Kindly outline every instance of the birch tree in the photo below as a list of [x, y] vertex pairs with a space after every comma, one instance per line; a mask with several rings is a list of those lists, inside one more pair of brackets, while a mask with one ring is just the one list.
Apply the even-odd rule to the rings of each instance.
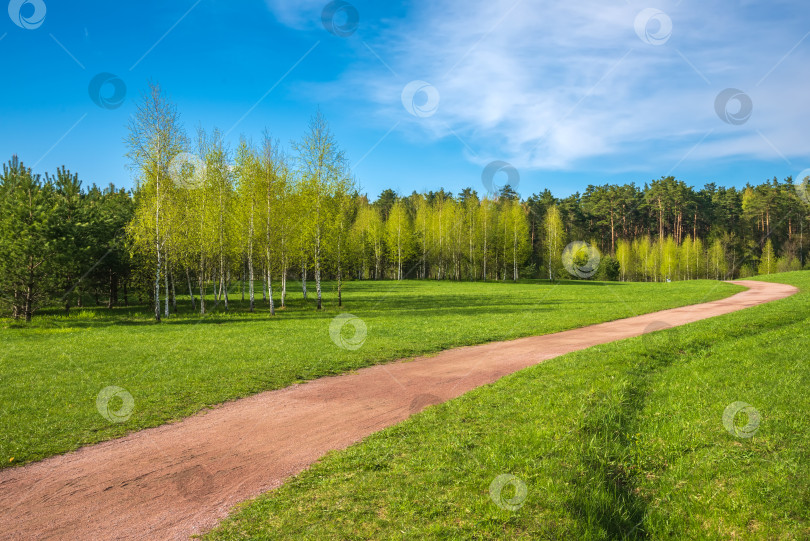
[[522, 205], [516, 201], [509, 201], [505, 206], [503, 213], [506, 226], [504, 230], [505, 261], [511, 263], [512, 279], [516, 282], [519, 278], [519, 266], [523, 264], [530, 251], [529, 240], [529, 227], [527, 218]]
[[385, 232], [384, 223], [380, 211], [377, 207], [370, 207], [367, 218], [368, 222], [368, 239], [370, 243], [374, 259], [374, 274], [375, 280], [381, 279], [384, 254], [384, 240]]
[[725, 249], [721, 240], [717, 238], [712, 244], [709, 250], [708, 258], [709, 262], [709, 269], [715, 280], [719, 280], [726, 275], [727, 269]]
[[632, 246], [630, 242], [621, 238], [617, 243], [616, 254], [616, 259], [618, 260], [620, 267], [620, 279], [623, 281], [628, 281], [632, 278], [634, 270], [633, 259]]
[[143, 205], [139, 210], [143, 213], [150, 213], [150, 218], [140, 215], [134, 226], [144, 228], [134, 234], [142, 242], [149, 236], [154, 250], [154, 285], [155, 318], [158, 323], [161, 319], [160, 308], [160, 287], [161, 271], [163, 266], [162, 251], [167, 236], [162, 218], [166, 207], [172, 204], [168, 196], [170, 180], [168, 176], [168, 171], [171, 160], [187, 147], [187, 139], [180, 122], [180, 118], [175, 106], [167, 98], [157, 84], [150, 84], [149, 89], [142, 97], [137, 106], [136, 112], [129, 125], [129, 132], [125, 142], [128, 148], [127, 156], [135, 175], [135, 190], [141, 192]]
[[333, 210], [330, 206], [330, 199], [341, 190], [347, 193], [346, 187], [350, 184], [346, 169], [346, 159], [327, 123], [319, 110], [310, 122], [308, 132], [300, 142], [294, 143], [294, 147], [298, 154], [299, 165], [301, 169], [301, 193], [305, 207], [302, 211], [308, 216], [304, 222], [312, 248], [312, 255], [315, 275], [317, 300], [316, 309], [322, 310], [322, 297], [321, 276], [323, 252], [323, 241], [328, 228], [332, 225]]
[[275, 305], [273, 297], [272, 274], [274, 265], [279, 272], [281, 285], [280, 304], [282, 310], [286, 305], [286, 281], [290, 258], [290, 250], [294, 219], [293, 194], [287, 158], [279, 146], [278, 141], [271, 138], [269, 133], [265, 132], [261, 155], [260, 174], [260, 190], [262, 199], [264, 259], [265, 279], [267, 286], [267, 294], [271, 315], [275, 315]]
[[395, 264], [395, 275], [397, 280], [403, 280], [403, 262], [407, 260], [412, 254], [413, 242], [413, 236], [412, 225], [406, 209], [403, 203], [402, 199], [397, 199], [389, 214], [388, 220], [386, 224], [386, 233], [385, 237], [388, 250]]
[[218, 267], [217, 283], [219, 290], [215, 293], [216, 303], [223, 302], [225, 311], [229, 310], [229, 300], [228, 289], [230, 285], [230, 273], [232, 267], [237, 235], [234, 226], [235, 194], [233, 173], [229, 163], [228, 151], [225, 146], [222, 135], [217, 129], [211, 135], [206, 158], [206, 173], [208, 177], [209, 189], [208, 191], [211, 205], [215, 251]]
[[[255, 306], [254, 275], [254, 260], [256, 237], [256, 223], [258, 211], [258, 202], [260, 185], [259, 180], [263, 172], [256, 151], [243, 139], [240, 143], [236, 154], [235, 173], [237, 180], [238, 196], [237, 200], [239, 213], [241, 217], [244, 243], [244, 249], [247, 261], [249, 304], [249, 311], [253, 313]], [[273, 307], [271, 294], [271, 313]], [[269, 256], [266, 264], [269, 265]]]
[[562, 266], [562, 254], [565, 244], [565, 233], [561, 215], [556, 205], [552, 205], [547, 211], [544, 222], [545, 242], [545, 250], [547, 261], [548, 276], [550, 281], [554, 281], [559, 277]]
[[758, 271], [760, 275], [769, 275], [777, 272], [777, 261], [771, 239], [767, 239], [761, 255]]
[[355, 250], [355, 256], [357, 264], [357, 275], [360, 281], [370, 276], [370, 264], [372, 251], [370, 239], [370, 228], [371, 214], [375, 211], [368, 203], [365, 198], [359, 202], [355, 219], [351, 229], [352, 243]]

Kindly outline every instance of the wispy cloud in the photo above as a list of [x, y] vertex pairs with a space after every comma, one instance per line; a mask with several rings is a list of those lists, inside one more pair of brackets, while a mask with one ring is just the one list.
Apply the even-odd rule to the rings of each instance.
[[315, 26], [320, 19], [320, 15], [327, 1], [325, 0], [297, 0], [292, 2], [288, 0], [265, 0], [267, 6], [277, 21], [289, 27], [301, 30], [310, 28]]
[[[611, 168], [671, 167], [683, 160], [709, 160], [737, 156], [767, 160], [807, 154], [806, 140], [810, 106], [801, 96], [810, 80], [807, 69], [810, 39], [795, 46], [808, 30], [788, 10], [794, 3], [781, 3], [776, 11], [748, 2], [659, 2], [657, 6], [673, 20], [673, 34], [664, 46], [645, 44], [634, 31], [635, 17], [647, 5], [593, 0], [562, 3], [549, 0], [445, 0], [441, 2], [415, 1], [407, 19], [394, 22], [368, 40], [391, 71], [357, 45], [358, 61], [347, 69], [341, 82], [329, 84], [331, 94], [372, 103], [382, 125], [390, 125], [394, 119], [406, 119], [402, 126], [422, 138], [461, 137], [475, 152], [465, 152], [471, 161], [483, 163], [502, 158], [522, 167], [565, 170], [596, 163]], [[399, 102], [403, 86], [414, 79], [426, 80], [439, 90], [442, 100], [437, 114], [427, 119], [409, 118]], [[726, 125], [715, 114], [715, 97], [727, 87], [740, 88], [752, 97], [755, 114], [742, 126]], [[300, 26], [322, 7], [318, 2], [302, 2], [294, 8], [278, 0], [267, 0], [280, 22]]]

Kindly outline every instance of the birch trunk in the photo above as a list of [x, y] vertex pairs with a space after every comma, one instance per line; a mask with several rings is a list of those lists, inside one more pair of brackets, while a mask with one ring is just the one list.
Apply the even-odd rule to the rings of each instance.
[[316, 236], [315, 266], [315, 270], [316, 292], [317, 300], [316, 309], [321, 311], [322, 307], [322, 295], [321, 284], [320, 261], [320, 244], [321, 240], [320, 235], [320, 231], [319, 227]]
[[172, 302], [172, 308], [175, 313], [177, 313], [177, 303], [176, 288], [176, 284], [173, 273], [172, 273], [170, 277], [171, 288]]
[[[253, 252], [253, 243], [252, 239], [253, 231], [253, 217], [251, 212], [250, 225], [250, 237], [248, 252], [248, 270], [249, 292], [249, 308], [250, 312], [254, 312], [254, 304], [255, 300], [254, 289], [254, 275]], [[268, 275], [269, 277], [269, 270]]]
[[155, 237], [156, 241], [156, 256], [157, 258], [155, 284], [155, 318], [158, 323], [161, 319], [160, 308], [160, 279], [161, 259], [160, 244], [159, 221], [160, 210], [159, 199], [159, 182], [156, 187], [156, 223], [156, 233]]
[[272, 291], [272, 280], [270, 270], [268, 269], [266, 274], [266, 278], [268, 291], [268, 295], [270, 311], [271, 315], [275, 316], [275, 309]]
[[287, 262], [285, 257], [283, 261], [283, 265], [281, 278], [282, 282], [281, 301], [281, 308], [285, 308], [286, 304], [286, 292], [287, 270]]
[[230, 271], [228, 270], [225, 277], [224, 278], [224, 308], [227, 313], [229, 307], [228, 304], [229, 299], [228, 294], [228, 288], [230, 276]]
[[203, 315], [205, 314], [205, 281], [204, 262], [204, 258], [201, 254], [200, 263], [200, 273], [199, 277], [200, 291], [200, 314]]
[[307, 271], [306, 264], [304, 261], [302, 264], [302, 281], [303, 299], [306, 300], [307, 298], [307, 290], [306, 286], [307, 278]]
[[342, 253], [340, 248], [341, 242], [341, 238], [339, 234], [338, 243], [338, 266], [337, 271], [338, 293], [338, 306], [341, 307], [342, 305], [342, 264], [341, 266]]
[[165, 298], [165, 317], [169, 318], [169, 300], [170, 294], [169, 290], [168, 269], [168, 257], [164, 258], [165, 263], [164, 276]]
[[196, 311], [196, 304], [192, 286], [192, 283], [190, 277], [190, 273], [187, 267], [186, 271], [188, 287], [193, 310]]

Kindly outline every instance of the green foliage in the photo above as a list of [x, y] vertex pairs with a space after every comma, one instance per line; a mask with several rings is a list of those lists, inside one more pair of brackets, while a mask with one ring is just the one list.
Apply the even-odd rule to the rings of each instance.
[[609, 281], [616, 281], [620, 279], [621, 273], [621, 265], [618, 259], [611, 256], [604, 256], [601, 261], [600, 266], [600, 278]]
[[773, 274], [777, 272], [777, 259], [773, 247], [772, 241], [768, 239], [762, 252], [758, 269], [759, 274], [764, 275]]
[[777, 261], [777, 268], [776, 272], [781, 273], [792, 272], [801, 270], [801, 264], [797, 258], [786, 256], [782, 256]]
[[396, 278], [399, 280], [403, 279], [403, 263], [411, 257], [414, 251], [414, 239], [413, 226], [404, 205], [402, 201], [398, 199], [390, 209], [389, 215], [386, 225], [386, 234], [385, 238], [388, 251], [396, 267]]
[[743, 279], [752, 277], [756, 275], [756, 273], [753, 268], [750, 264], [744, 264], [741, 268], [739, 274], [739, 278]]
[[553, 281], [557, 279], [562, 275], [563, 271], [562, 253], [564, 249], [565, 245], [566, 236], [559, 210], [556, 206], [552, 206], [547, 210], [544, 222], [544, 227], [546, 251], [546, 263], [548, 271], [548, 278]]
[[[288, 279], [301, 277], [303, 298], [307, 298], [307, 278], [314, 274], [319, 308], [321, 301], [320, 279], [336, 279], [340, 290], [345, 279], [413, 278], [451, 280], [517, 280], [522, 277], [565, 278], [561, 257], [568, 240], [590, 239], [595, 249], [618, 260], [621, 281], [724, 279], [796, 269], [808, 264], [808, 248], [804, 232], [810, 208], [791, 178], [737, 188], [718, 187], [711, 183], [698, 190], [671, 176], [644, 184], [588, 186], [584, 192], [557, 199], [547, 189], [524, 200], [506, 185], [495, 198], [481, 197], [470, 187], [455, 195], [443, 189], [405, 196], [387, 188], [374, 202], [356, 191], [349, 161], [322, 114], [317, 112], [290, 155], [265, 133], [259, 149], [245, 140], [231, 153], [219, 131], [198, 130], [194, 145], [188, 140], [176, 109], [156, 84], [140, 100], [126, 140], [135, 180], [134, 193], [94, 187], [83, 192], [77, 176], [63, 168], [43, 182], [30, 171], [10, 176], [36, 178], [36, 193], [53, 198], [51, 211], [30, 213], [51, 229], [43, 243], [43, 264], [32, 263], [34, 287], [29, 288], [20, 276], [22, 246], [40, 233], [7, 234], [5, 253], [10, 257], [6, 301], [10, 314], [28, 318], [37, 307], [63, 301], [66, 309], [89, 293], [98, 302], [117, 305], [119, 284], [154, 303], [156, 319], [177, 311], [177, 290], [197, 293], [202, 314], [206, 313], [205, 292], [214, 290], [214, 303], [229, 307], [229, 292], [236, 283], [253, 300], [257, 288], [274, 313], [275, 299], [286, 305]], [[27, 214], [25, 197], [7, 198], [7, 231], [21, 226], [11, 216]], [[188, 304], [197, 309], [191, 293]]]
[[0, 289], [3, 293], [0, 302], [13, 318], [29, 321], [37, 310], [54, 303], [63, 303], [67, 311], [75, 300], [81, 303], [81, 293], [90, 293], [98, 300], [103, 291], [110, 307], [118, 301], [118, 287], [130, 280], [130, 263], [123, 229], [132, 217], [133, 204], [129, 192], [116, 190], [112, 185], [104, 191], [95, 186], [85, 191], [76, 175], [62, 167], [54, 178], [47, 175], [43, 181], [14, 156], [0, 174]]
[[33, 314], [47, 298], [48, 285], [45, 280], [52, 279], [55, 270], [54, 261], [60, 238], [56, 211], [57, 202], [53, 186], [49, 182], [44, 182], [14, 157], [3, 169], [3, 173], [0, 177], [0, 273], [0, 286], [4, 292], [3, 301], [10, 305], [13, 317], [30, 321]]

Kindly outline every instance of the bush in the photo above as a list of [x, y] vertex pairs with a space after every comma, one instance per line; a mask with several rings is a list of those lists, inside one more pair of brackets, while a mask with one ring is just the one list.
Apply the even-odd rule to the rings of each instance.
[[618, 281], [621, 273], [621, 266], [619, 261], [615, 258], [611, 256], [604, 256], [601, 261], [598, 276], [599, 279], [610, 281]]
[[748, 278], [755, 276], [756, 274], [751, 264], [744, 264], [740, 269], [738, 277], [741, 279]]
[[801, 270], [801, 265], [800, 261], [796, 258], [791, 258], [784, 256], [777, 260], [776, 266], [779, 273], [795, 271]]

